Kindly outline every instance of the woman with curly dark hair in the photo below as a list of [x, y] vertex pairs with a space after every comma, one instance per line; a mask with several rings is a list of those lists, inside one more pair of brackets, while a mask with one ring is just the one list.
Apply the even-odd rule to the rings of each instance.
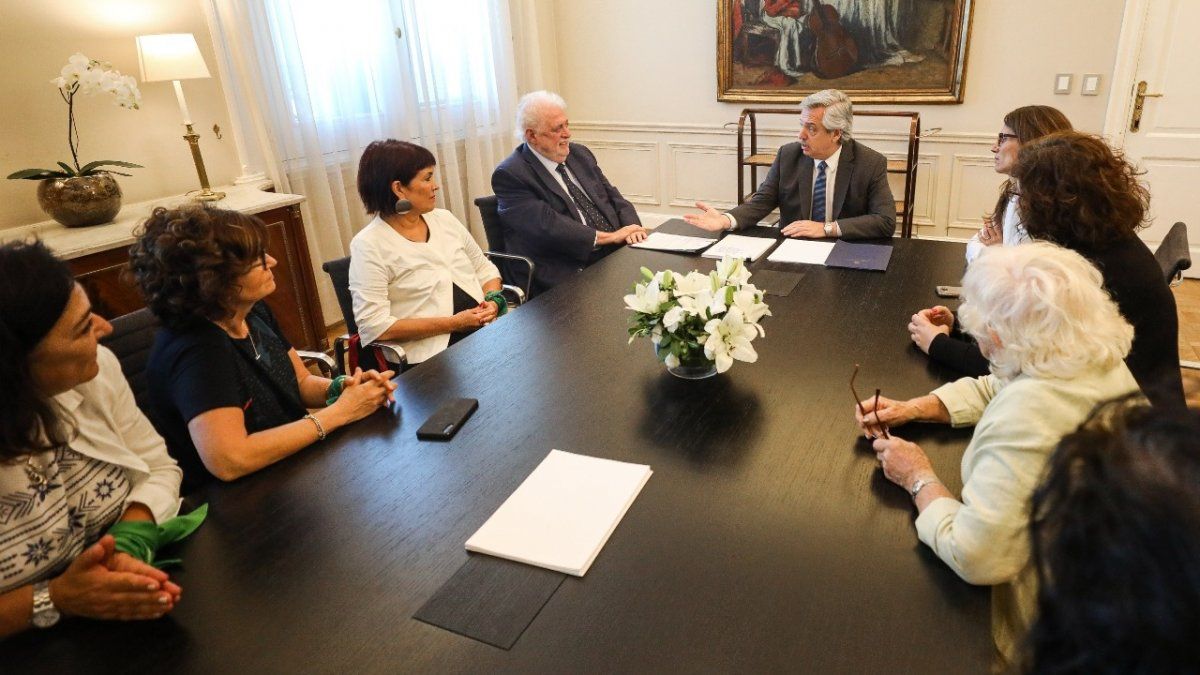
[[1031, 518], [1032, 554], [1039, 581], [1038, 616], [1026, 639], [1026, 671], [1036, 673], [1200, 673], [1200, 456], [1195, 445], [1200, 433], [1200, 411], [1163, 411], [1126, 398], [1101, 407], [1078, 431], [1063, 437], [1050, 461], [1047, 476], [1033, 496]]
[[393, 373], [361, 372], [333, 381], [311, 374], [285, 338], [263, 300], [275, 290], [274, 259], [265, 251], [266, 231], [260, 219], [233, 211], [196, 206], [170, 210], [157, 207], [144, 224], [131, 252], [131, 268], [153, 312], [162, 323], [146, 369], [157, 426], [183, 467], [185, 489], [189, 490], [206, 481], [210, 475], [226, 481], [254, 472], [322, 439], [333, 430], [369, 415], [387, 402], [395, 385], [389, 381]]
[[[1178, 351], [1178, 319], [1174, 298], [1151, 251], [1135, 234], [1146, 225], [1149, 192], [1138, 180], [1139, 172], [1100, 138], [1077, 132], [1057, 132], [1023, 145], [1011, 176], [1019, 186], [1018, 212], [1020, 220], [1031, 239], [1052, 242], [1079, 252], [1101, 271], [1105, 287], [1135, 330], [1134, 344], [1126, 362], [1143, 391], [1154, 405], [1182, 407], [1184, 402]], [[944, 306], [926, 310], [936, 316], [914, 315], [909, 328], [915, 343], [927, 330], [950, 333], [955, 319]], [[969, 345], [972, 356], [961, 361], [977, 364], [963, 371], [971, 374], [986, 367], [976, 345]]]
[[0, 502], [6, 505], [0, 528], [0, 560], [4, 561], [0, 584], [0, 638], [31, 626], [50, 628], [62, 614], [104, 619], [153, 619], [172, 611], [181, 591], [166, 574], [120, 550], [108, 530], [121, 521], [163, 522], [178, 513], [180, 471], [153, 427], [137, 407], [116, 357], [97, 342], [112, 331], [111, 324], [93, 313], [87, 296], [65, 265], [40, 243], [0, 245], [0, 376], [6, 392], [0, 411]]

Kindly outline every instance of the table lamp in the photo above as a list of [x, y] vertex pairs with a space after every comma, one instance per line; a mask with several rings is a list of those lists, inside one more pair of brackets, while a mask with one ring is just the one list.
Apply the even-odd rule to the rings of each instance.
[[180, 80], [210, 77], [210, 73], [199, 50], [194, 36], [188, 33], [137, 36], [136, 39], [142, 82], [173, 81], [174, 87], [187, 133], [183, 137], [189, 144], [201, 185], [201, 190], [187, 193], [189, 197], [199, 201], [216, 201], [224, 198], [225, 194], [211, 190], [198, 142], [200, 138], [193, 129], [190, 115], [183, 92]]

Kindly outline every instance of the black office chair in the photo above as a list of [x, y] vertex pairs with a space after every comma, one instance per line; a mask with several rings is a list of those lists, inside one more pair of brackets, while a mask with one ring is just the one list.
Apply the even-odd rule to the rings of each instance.
[[1182, 283], [1183, 272], [1191, 267], [1191, 262], [1186, 225], [1182, 222], [1176, 222], [1163, 240], [1154, 254], [1162, 270], [1167, 283], [1171, 286], [1177, 286]]
[[113, 332], [101, 340], [101, 344], [112, 350], [119, 360], [123, 373], [131, 388], [137, 405], [144, 413], [148, 414], [148, 385], [145, 371], [159, 325], [157, 318], [146, 308], [112, 319]]
[[[397, 366], [397, 371], [408, 362], [403, 348], [398, 344], [386, 342], [379, 342], [368, 345], [358, 345], [358, 332], [353, 310], [353, 302], [349, 287], [349, 269], [351, 258], [347, 257], [325, 262], [321, 268], [329, 275], [346, 327], [346, 333], [334, 339], [334, 355], [339, 368], [347, 369], [346, 356], [353, 353], [353, 363], [364, 365], [367, 370], [378, 366], [373, 361], [373, 357], [364, 364], [361, 358], [366, 353], [374, 354], [376, 349], [387, 363]], [[363, 350], [368, 346], [371, 350]]]
[[[498, 213], [498, 199], [493, 195], [474, 199], [482, 219], [489, 250], [485, 252], [489, 259], [498, 260], [497, 265], [501, 273], [501, 280], [511, 289], [521, 291], [516, 305], [530, 298], [532, 280], [536, 266], [530, 258], [509, 253], [508, 254]], [[527, 272], [523, 275], [519, 274], [520, 266], [513, 263], [523, 264]], [[510, 300], [510, 306], [516, 306]], [[510, 299], [507, 293], [505, 299]]]

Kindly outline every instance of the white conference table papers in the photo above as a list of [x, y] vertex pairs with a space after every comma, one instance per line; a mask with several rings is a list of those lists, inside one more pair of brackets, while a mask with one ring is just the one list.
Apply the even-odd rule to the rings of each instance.
[[702, 257], [720, 259], [725, 257], [744, 258], [754, 262], [766, 251], [778, 241], [774, 238], [754, 237], [730, 234], [721, 239], [718, 243], [705, 251]]
[[649, 466], [591, 457], [553, 450], [465, 544], [467, 550], [525, 563], [577, 576], [584, 575], [652, 473]]
[[768, 256], [768, 260], [773, 262], [815, 264], [823, 265], [834, 247], [834, 242], [811, 241], [795, 239], [786, 239]]
[[700, 251], [715, 243], [714, 239], [673, 234], [662, 232], [651, 232], [647, 238], [641, 242], [630, 245], [633, 247], [654, 250], [680, 252], [695, 252]]

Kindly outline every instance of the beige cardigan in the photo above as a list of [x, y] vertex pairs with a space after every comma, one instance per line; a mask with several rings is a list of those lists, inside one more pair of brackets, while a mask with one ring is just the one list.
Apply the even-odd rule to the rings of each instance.
[[963, 579], [971, 584], [992, 585], [992, 635], [999, 653], [1011, 664], [1018, 645], [1035, 614], [1037, 582], [1031, 559], [1028, 532], [1030, 499], [1043, 474], [1044, 465], [1061, 437], [1077, 428], [1098, 402], [1137, 391], [1137, 384], [1123, 362], [1106, 371], [1095, 369], [1070, 379], [1044, 379], [1021, 375], [1006, 383], [991, 374], [981, 378], [964, 378], [932, 391], [949, 410], [952, 426], [977, 426], [962, 458], [962, 499], [941, 498], [931, 502], [915, 521], [919, 538]]

